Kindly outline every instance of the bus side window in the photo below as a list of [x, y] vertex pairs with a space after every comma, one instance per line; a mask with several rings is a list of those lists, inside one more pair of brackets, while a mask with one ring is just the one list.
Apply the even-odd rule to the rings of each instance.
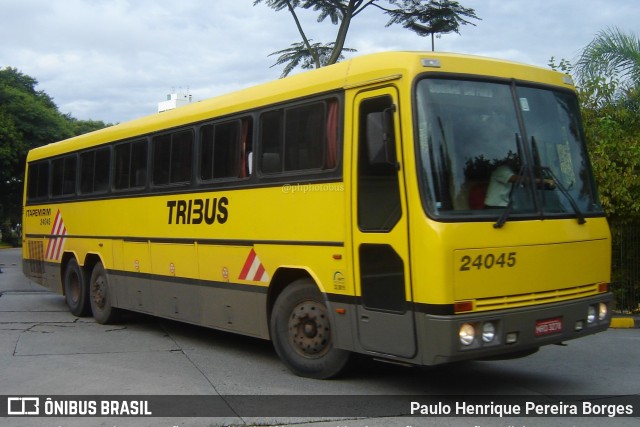
[[131, 162], [130, 167], [131, 167], [129, 175], [131, 178], [130, 187], [142, 187], [146, 186], [147, 178], [147, 151], [148, 153], [147, 145], [148, 145], [146, 140], [141, 140], [139, 141], [133, 141], [131, 149]]
[[85, 152], [80, 155], [80, 193], [85, 194], [108, 191], [109, 185], [110, 161], [110, 148], [106, 147]]
[[115, 147], [115, 169], [114, 188], [118, 190], [126, 190], [131, 188], [142, 187], [146, 186], [147, 166], [147, 140], [139, 140], [120, 144]]
[[[392, 120], [387, 120], [385, 125], [384, 117], [393, 105], [390, 97], [384, 96], [364, 101], [360, 108], [359, 148], [358, 157], [358, 225], [362, 231], [390, 231], [402, 216], [399, 186], [399, 180], [395, 162], [387, 161], [395, 158], [395, 145], [393, 145], [391, 136], [394, 132]], [[376, 132], [381, 133], [377, 137], [380, 141], [391, 144], [391, 147], [382, 147], [382, 151], [394, 151], [380, 157], [375, 153], [369, 153], [370, 147], [380, 144], [369, 143], [368, 138], [373, 138]], [[388, 133], [387, 138], [382, 132]], [[376, 129], [370, 129], [372, 125]], [[378, 122], [379, 126], [373, 124]]]
[[263, 114], [260, 119], [261, 158], [259, 166], [262, 173], [269, 174], [282, 172], [282, 157], [283, 135], [283, 110], [275, 110]]
[[175, 132], [172, 136], [171, 157], [171, 183], [186, 183], [191, 182], [193, 154], [193, 132], [190, 130]]
[[324, 103], [313, 103], [313, 104], [287, 109], [285, 116], [285, 161], [284, 167], [285, 171], [290, 171], [314, 169], [318, 169], [322, 168], [324, 163], [325, 133], [325, 118]]
[[260, 116], [260, 133], [261, 149], [259, 161], [260, 172], [267, 174], [302, 171], [319, 171], [325, 169], [334, 169], [338, 162], [338, 121], [339, 105], [337, 99], [330, 99], [326, 101], [314, 102], [266, 112]]
[[241, 169], [242, 169], [241, 149], [244, 144], [242, 129], [243, 126], [240, 120], [233, 120], [233, 121], [207, 125], [203, 126], [200, 131], [200, 179], [204, 181], [216, 179], [227, 178], [242, 177]]
[[154, 137], [152, 141], [153, 149], [153, 185], [164, 185], [182, 183], [187, 183], [191, 181], [193, 142], [193, 132], [190, 130], [184, 130], [169, 134], [165, 134]]
[[36, 200], [48, 197], [49, 187], [49, 161], [41, 161], [41, 162], [29, 164], [28, 175], [28, 189], [27, 196], [29, 200]]
[[52, 162], [53, 167], [52, 192], [52, 197], [61, 197], [67, 195], [73, 195], [76, 191], [76, 172], [77, 160], [76, 155], [72, 155], [57, 159]]

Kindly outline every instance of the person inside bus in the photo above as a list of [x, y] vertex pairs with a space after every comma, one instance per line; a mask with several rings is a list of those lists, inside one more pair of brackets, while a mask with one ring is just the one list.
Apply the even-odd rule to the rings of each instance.
[[[510, 194], [513, 186], [518, 180], [518, 175], [513, 168], [515, 162], [511, 159], [507, 159], [503, 164], [498, 166], [492, 173], [487, 188], [484, 203], [486, 209], [500, 209], [509, 206]], [[546, 189], [553, 190], [555, 187], [555, 183], [552, 179], [540, 178], [536, 178], [536, 183]]]
[[513, 171], [509, 165], [504, 164], [497, 167], [491, 174], [488, 186], [487, 187], [484, 202], [484, 206], [489, 209], [494, 208], [503, 208], [508, 206], [511, 189], [514, 183], [518, 180], [518, 176]]

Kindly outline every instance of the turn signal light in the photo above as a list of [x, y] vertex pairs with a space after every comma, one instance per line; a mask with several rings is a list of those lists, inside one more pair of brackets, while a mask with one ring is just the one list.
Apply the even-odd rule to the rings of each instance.
[[460, 302], [455, 302], [454, 307], [454, 313], [468, 312], [473, 311], [473, 301], [458, 301]]

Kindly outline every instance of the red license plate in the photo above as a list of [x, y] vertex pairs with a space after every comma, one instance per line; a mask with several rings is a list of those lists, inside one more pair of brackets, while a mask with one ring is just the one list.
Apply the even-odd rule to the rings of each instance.
[[535, 336], [541, 336], [553, 334], [562, 332], [563, 326], [562, 318], [558, 317], [558, 318], [547, 319], [543, 320], [538, 320], [536, 323], [535, 332]]

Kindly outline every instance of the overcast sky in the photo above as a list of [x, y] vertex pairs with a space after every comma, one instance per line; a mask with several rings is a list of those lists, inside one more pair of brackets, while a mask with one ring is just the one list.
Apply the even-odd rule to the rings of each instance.
[[[253, 6], [253, 0], [0, 0], [0, 68], [14, 67], [39, 81], [38, 88], [52, 97], [62, 113], [70, 113], [73, 117], [115, 123], [154, 113], [169, 92], [188, 89], [195, 101], [278, 78], [283, 67], [269, 68], [276, 60], [268, 54], [300, 40], [289, 12], [276, 12], [264, 5]], [[436, 50], [489, 56], [546, 66], [551, 57], [573, 60], [598, 32], [612, 26], [640, 36], [640, 0], [459, 0], [460, 5], [474, 9], [481, 20], [461, 28], [461, 34], [450, 34], [436, 40]], [[346, 45], [359, 51], [355, 55], [388, 50], [426, 50], [431, 48], [430, 41], [398, 26], [384, 28], [388, 17], [371, 6], [352, 22]], [[312, 14], [303, 14], [303, 24], [312, 40], [326, 42], [333, 40], [336, 29], [329, 20], [319, 25]]]

